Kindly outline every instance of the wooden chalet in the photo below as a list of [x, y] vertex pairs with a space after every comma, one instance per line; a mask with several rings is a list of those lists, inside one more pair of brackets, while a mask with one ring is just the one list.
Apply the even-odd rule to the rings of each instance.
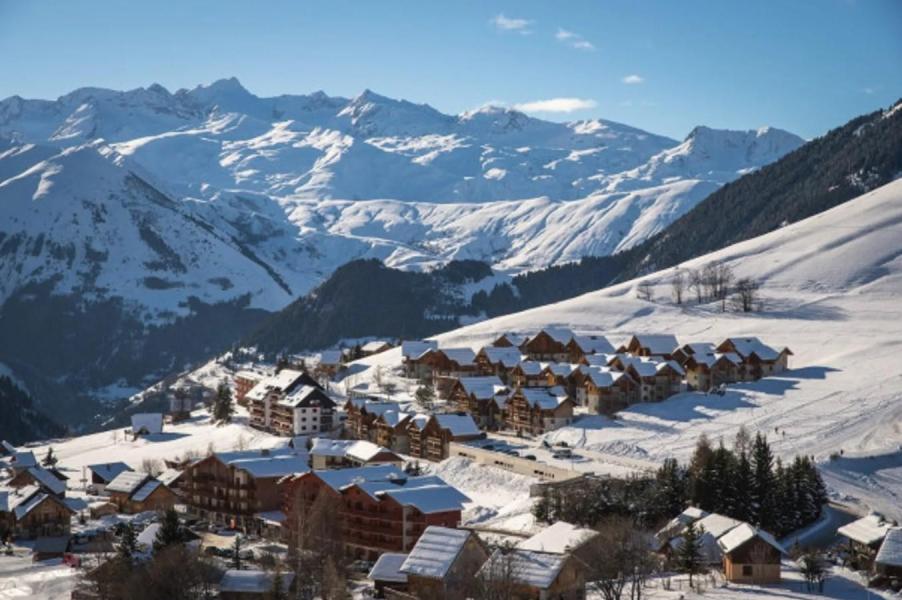
[[529, 338], [522, 346], [522, 351], [529, 359], [537, 361], [544, 361], [565, 362], [569, 360], [570, 352], [568, 345], [574, 336], [573, 332], [565, 328], [546, 328], [539, 331], [536, 335]]
[[342, 350], [326, 350], [319, 353], [314, 371], [316, 376], [328, 379], [332, 379], [345, 367], [344, 354]]
[[429, 373], [438, 397], [447, 399], [455, 380], [463, 377], [474, 376], [477, 372], [476, 355], [470, 348], [463, 347], [459, 348], [441, 348], [428, 351], [420, 357], [419, 362]]
[[781, 559], [787, 552], [772, 535], [747, 523], [742, 523], [717, 539], [718, 545], [723, 555], [723, 569], [726, 580], [733, 583], [758, 584], [778, 583], [781, 579]]
[[876, 513], [872, 513], [866, 516], [846, 524], [838, 529], [837, 533], [847, 540], [846, 551], [851, 566], [858, 570], [869, 570], [872, 566], [875, 557], [887, 533], [895, 526], [893, 522]]
[[480, 569], [477, 576], [489, 581], [502, 581], [509, 580], [510, 597], [525, 600], [543, 600], [552, 598], [563, 600], [583, 600], [586, 596], [586, 574], [589, 567], [575, 555], [517, 549], [507, 552], [496, 550]]
[[[349, 398], [345, 405], [346, 419], [344, 423], [344, 428], [348, 437], [376, 442], [377, 436], [377, 428], [376, 421], [382, 415], [388, 412], [398, 412], [399, 405], [394, 402], [386, 402], [370, 400], [363, 398]], [[387, 447], [393, 447], [382, 443]]]
[[495, 347], [504, 348], [504, 347], [522, 349], [522, 348], [528, 340], [528, 336], [519, 334], [508, 333], [502, 334], [491, 343], [491, 346]]
[[512, 387], [545, 387], [549, 386], [547, 377], [543, 373], [544, 366], [539, 362], [531, 360], [526, 360], [520, 362], [509, 371], [508, 378], [508, 384]]
[[390, 342], [383, 340], [374, 340], [367, 343], [360, 347], [361, 355], [364, 357], [372, 356], [384, 352], [393, 348], [394, 347]]
[[793, 355], [792, 351], [786, 347], [779, 351], [765, 344], [758, 337], [737, 337], [726, 339], [717, 346], [717, 352], [726, 353], [734, 353], [742, 359], [742, 380], [756, 380], [766, 376], [782, 372], [788, 368], [789, 356]]
[[66, 480], [59, 478], [53, 471], [37, 466], [20, 471], [10, 480], [6, 483], [9, 487], [19, 489], [31, 486], [37, 486], [45, 492], [64, 498], [66, 494], [67, 484]]
[[505, 412], [505, 427], [520, 433], [539, 435], [572, 422], [574, 404], [572, 399], [560, 388], [516, 388], [506, 403]]
[[16, 489], [0, 490], [0, 540], [5, 539], [10, 535], [26, 539], [47, 536], [58, 536], [68, 534], [75, 511], [67, 505], [65, 501], [54, 494], [46, 492], [36, 485]]
[[402, 352], [402, 362], [405, 372], [405, 376], [409, 378], [424, 379], [431, 377], [431, 373], [428, 367], [421, 360], [424, 355], [430, 351], [438, 348], [437, 342], [430, 340], [411, 340], [402, 342], [401, 346]]
[[314, 438], [309, 452], [311, 465], [315, 469], [355, 467], [376, 464], [392, 464], [399, 467], [403, 467], [404, 459], [386, 448], [365, 440], [336, 440], [325, 438]]
[[679, 346], [676, 336], [668, 334], [642, 334], [632, 336], [628, 341], [617, 349], [617, 353], [625, 353], [639, 357], [651, 357], [668, 360], [672, 358], [674, 350]]
[[606, 367], [583, 367], [574, 372], [573, 377], [576, 383], [575, 398], [579, 404], [588, 408], [590, 413], [611, 415], [625, 408], [638, 400], [638, 384], [631, 376], [624, 372], [616, 371]]
[[566, 345], [569, 355], [568, 361], [575, 364], [585, 357], [596, 354], [606, 354], [613, 353], [615, 349], [608, 339], [603, 336], [597, 335], [574, 335]]
[[568, 395], [574, 396], [576, 392], [574, 373], [581, 365], [568, 363], [546, 363], [542, 370], [542, 375], [545, 379], [547, 388], [556, 386], [560, 387], [566, 391]]
[[481, 429], [496, 429], [500, 423], [500, 418], [498, 412], [498, 405], [495, 401], [496, 396], [507, 396], [510, 391], [497, 376], [483, 376], [481, 377], [466, 377], [458, 379], [453, 385], [449, 397], [450, 402], [456, 407], [458, 411], [470, 414]]
[[898, 580], [902, 580], [902, 528], [895, 527], [888, 531], [874, 560], [874, 570], [876, 574], [882, 577]]
[[409, 421], [413, 414], [394, 410], [389, 410], [378, 415], [372, 424], [370, 430], [373, 434], [373, 442], [395, 452], [409, 453], [409, 443], [407, 429]]
[[408, 590], [408, 576], [400, 570], [409, 554], [386, 552], [380, 555], [367, 576], [373, 583], [373, 597], [378, 598], [386, 598], [386, 589], [403, 593]]
[[689, 358], [694, 355], [699, 355], [714, 354], [716, 350], [715, 344], [704, 342], [697, 342], [684, 344], [675, 349], [672, 353], [672, 360], [683, 366]]
[[126, 514], [134, 514], [147, 511], [160, 511], [172, 508], [178, 499], [174, 492], [159, 480], [149, 474], [132, 471], [124, 471], [106, 486], [106, 491], [109, 495], [111, 503], [116, 506], [118, 512]]
[[519, 349], [511, 346], [507, 347], [485, 346], [476, 355], [475, 359], [478, 375], [483, 376], [497, 376], [504, 384], [508, 383], [508, 376], [510, 371], [521, 361], [522, 357]]
[[616, 357], [611, 362], [611, 368], [625, 372], [638, 384], [637, 397], [638, 402], [658, 402], [682, 391], [682, 382], [685, 371], [672, 360], [660, 361], [648, 358], [628, 358]]
[[408, 427], [408, 434], [411, 456], [437, 462], [443, 460], [449, 456], [449, 442], [463, 442], [485, 437], [470, 414], [437, 414], [429, 416], [419, 415], [412, 418]]
[[487, 547], [474, 532], [449, 527], [431, 526], [426, 529], [401, 566], [400, 571], [407, 576], [407, 594], [400, 596], [385, 595], [389, 598], [428, 598], [438, 600], [462, 600], [472, 596], [474, 579], [479, 570], [490, 556]]
[[91, 483], [94, 493], [100, 494], [104, 493], [106, 485], [107, 485], [123, 472], [132, 470], [130, 466], [123, 462], [113, 462], [111, 463], [104, 463], [87, 466], [87, 468], [91, 473]]
[[734, 353], [716, 353], [696, 353], [689, 356], [683, 364], [686, 382], [689, 389], [706, 391], [717, 388], [721, 385], [738, 381], [741, 377], [742, 361], [739, 356]]

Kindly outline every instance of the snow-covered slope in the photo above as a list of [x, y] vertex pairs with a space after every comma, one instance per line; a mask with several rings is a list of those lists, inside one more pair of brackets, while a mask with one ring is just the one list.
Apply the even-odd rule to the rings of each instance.
[[[896, 351], [902, 344], [902, 180], [898, 180], [826, 212], [684, 264], [683, 268], [697, 268], [715, 260], [731, 265], [737, 277], [753, 277], [761, 282], [765, 310], [755, 313], [720, 312], [718, 305], [675, 305], [671, 299], [671, 269], [643, 278], [654, 285], [654, 301], [637, 300], [638, 279], [559, 303], [478, 323], [437, 337], [442, 345], [479, 347], [505, 331], [528, 333], [545, 326], [566, 326], [583, 333], [600, 332], [617, 341], [635, 333], [674, 333], [681, 342], [718, 341], [726, 336], [755, 335], [776, 347], [789, 346], [794, 353], [789, 372], [752, 383], [732, 385], [725, 396], [686, 393], [656, 404], [639, 404], [622, 413], [616, 421], [594, 416], [549, 436], [598, 451], [658, 460], [671, 455], [686, 459], [700, 433], [730, 441], [740, 426], [766, 433], [778, 452], [786, 457], [801, 453], [816, 455], [835, 495], [902, 517], [902, 366]], [[367, 364], [399, 362], [397, 349], [363, 361]], [[831, 460], [829, 455], [843, 451], [843, 457]]]

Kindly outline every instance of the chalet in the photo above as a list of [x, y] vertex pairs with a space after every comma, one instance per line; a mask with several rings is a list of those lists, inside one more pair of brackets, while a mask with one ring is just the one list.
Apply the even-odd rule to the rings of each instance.
[[107, 463], [91, 465], [87, 467], [91, 474], [91, 483], [96, 493], [104, 493], [105, 487], [122, 472], [132, 470], [130, 466], [122, 462], [114, 462], [112, 463]]
[[147, 511], [160, 511], [173, 507], [177, 500], [176, 495], [162, 482], [150, 475], [133, 471], [124, 471], [106, 486], [106, 491], [110, 497], [110, 502], [116, 505], [119, 513], [134, 514]]
[[40, 466], [36, 466], [21, 471], [5, 484], [10, 487], [20, 489], [34, 485], [39, 487], [42, 491], [64, 498], [66, 494], [67, 485], [66, 480], [61, 480], [51, 471]]
[[247, 404], [245, 397], [252, 388], [266, 377], [266, 375], [255, 371], [245, 370], [241, 370], [236, 373], [234, 377], [235, 400], [238, 404], [243, 406]]
[[743, 380], [754, 380], [784, 371], [788, 368], [788, 357], [793, 355], [792, 351], [785, 347], [779, 351], [765, 344], [756, 337], [737, 337], [726, 339], [717, 346], [716, 351], [724, 353], [735, 353], [742, 359], [743, 367], [741, 374]]
[[18, 489], [0, 489], [0, 539], [6, 539], [10, 534], [18, 537], [27, 539], [44, 536], [57, 536], [69, 533], [72, 517], [75, 513], [64, 500], [55, 495], [44, 492], [37, 485]]
[[528, 433], [534, 435], [539, 435], [570, 423], [572, 419], [574, 405], [572, 400], [561, 388], [516, 388], [507, 403], [505, 409], [505, 426], [519, 433]]
[[394, 402], [373, 401], [362, 398], [350, 398], [345, 404], [346, 419], [344, 423], [344, 429], [351, 438], [375, 441], [377, 431], [375, 423], [380, 416], [391, 411], [398, 412], [399, 405]]
[[632, 379], [638, 383], [638, 401], [643, 402], [658, 402], [682, 391], [683, 368], [671, 360], [661, 361], [645, 358], [628, 360], [615, 359], [613, 365], [624, 367], [624, 372], [628, 374]]
[[385, 598], [386, 589], [402, 592], [408, 591], [408, 581], [407, 574], [400, 570], [409, 555], [404, 553], [398, 553], [386, 552], [381, 554], [368, 574], [368, 578], [374, 583], [374, 598]]
[[546, 381], [545, 384], [549, 387], [559, 386], [565, 390], [569, 396], [574, 396], [576, 392], [576, 385], [573, 377], [574, 371], [579, 370], [580, 364], [562, 363], [546, 363], [541, 372]]
[[548, 386], [548, 381], [543, 372], [544, 367], [541, 363], [531, 360], [528, 360], [520, 362], [509, 371], [508, 378], [508, 384], [512, 387], [543, 387]]
[[894, 527], [894, 523], [886, 519], [881, 515], [874, 512], [864, 517], [851, 522], [839, 528], [836, 532], [848, 541], [847, 550], [850, 562], [855, 569], [866, 570], [870, 568], [877, 553], [887, 533]]
[[409, 421], [413, 414], [396, 410], [388, 410], [376, 416], [371, 429], [374, 433], [374, 440], [376, 444], [396, 452], [405, 453], [409, 452], [409, 443], [407, 429]]
[[709, 565], [721, 565], [723, 561], [723, 552], [718, 544], [718, 539], [733, 529], [743, 524], [743, 522], [717, 513], [704, 513], [703, 517], [696, 519], [687, 518], [681, 520], [679, 526], [669, 528], [665, 537], [659, 538], [659, 552], [668, 555], [673, 555], [683, 543], [682, 535], [691, 520], [694, 524], [696, 530], [700, 532], [699, 541], [701, 558], [703, 562]]
[[384, 352], [393, 348], [393, 345], [389, 342], [382, 340], [376, 340], [365, 343], [361, 348], [361, 353], [363, 357], [367, 357]]
[[475, 353], [469, 348], [462, 347], [458, 348], [443, 348], [431, 350], [420, 357], [419, 361], [428, 372], [436, 389], [437, 395], [441, 398], [447, 398], [454, 380], [464, 377], [475, 375], [477, 371], [477, 366], [475, 360]]
[[190, 393], [182, 389], [172, 390], [167, 394], [169, 407], [166, 416], [166, 420], [171, 423], [177, 423], [190, 418], [190, 414], [195, 404], [195, 397]]
[[781, 578], [781, 558], [788, 553], [771, 534], [746, 523], [742, 523], [719, 538], [718, 545], [723, 555], [723, 567], [725, 578], [730, 583], [762, 584], [777, 583]]
[[660, 359], [671, 359], [673, 351], [679, 346], [678, 342], [675, 336], [668, 334], [658, 334], [654, 335], [646, 334], [632, 336], [628, 341], [617, 349], [617, 353], [627, 353], [633, 356], [644, 357], [654, 357]]
[[412, 418], [408, 427], [408, 435], [410, 446], [410, 455], [416, 457], [438, 462], [447, 458], [450, 442], [460, 442], [483, 438], [483, 434], [471, 416], [467, 414], [437, 414], [423, 418], [419, 415]]
[[219, 597], [223, 600], [265, 600], [270, 597], [274, 586], [275, 577], [278, 576], [282, 578], [281, 586], [286, 595], [293, 589], [295, 574], [289, 571], [280, 573], [257, 570], [240, 570], [230, 569], [225, 571], [219, 584]]
[[21, 472], [38, 466], [39, 464], [33, 452], [29, 451], [15, 451], [1, 466], [10, 472], [15, 475]]
[[665, 546], [673, 539], [681, 535], [689, 523], [694, 523], [710, 514], [698, 507], [690, 506], [662, 527], [655, 535], [656, 542], [658, 551], [662, 551]]
[[164, 471], [159, 475], [157, 477], [158, 480], [171, 490], [178, 495], [182, 484], [182, 477], [185, 471], [171, 468]]
[[568, 344], [574, 336], [573, 332], [565, 328], [546, 328], [539, 331], [536, 335], [529, 338], [522, 346], [523, 353], [533, 360], [544, 361], [565, 362], [569, 360], [570, 352], [568, 348]]
[[892, 528], [887, 533], [874, 560], [874, 569], [877, 574], [884, 577], [898, 579], [902, 579], [902, 528]]
[[430, 377], [431, 373], [426, 366], [421, 361], [421, 357], [430, 351], [438, 348], [438, 343], [431, 340], [413, 340], [401, 342], [402, 361], [406, 377], [410, 378], [423, 379]]
[[482, 376], [496, 376], [500, 378], [503, 383], [507, 382], [509, 372], [521, 361], [522, 356], [518, 348], [514, 347], [507, 347], [485, 346], [476, 355], [475, 359], [478, 374]]
[[278, 374], [262, 380], [246, 394], [250, 415], [249, 424], [253, 427], [279, 435], [304, 435], [324, 432], [332, 429], [335, 404], [319, 385], [306, 383], [310, 376], [304, 372], [283, 368]]
[[565, 521], [558, 521], [542, 530], [529, 538], [518, 543], [516, 547], [521, 550], [557, 554], [572, 554], [587, 562], [597, 560], [593, 553], [594, 544], [600, 541], [599, 534], [596, 530], [578, 527]]
[[500, 581], [511, 587], [511, 597], [525, 600], [529, 599], [542, 600], [554, 598], [564, 600], [583, 600], [586, 596], [586, 576], [587, 566], [583, 561], [571, 554], [548, 553], [516, 548], [508, 553], [497, 549], [481, 568], [477, 575], [487, 581]]
[[131, 435], [135, 438], [140, 436], [155, 435], [161, 434], [163, 430], [163, 417], [162, 413], [136, 413], [131, 416]]
[[741, 378], [742, 360], [734, 353], [716, 353], [696, 353], [688, 357], [682, 365], [685, 372], [686, 383], [689, 389], [705, 391], [717, 388], [721, 385], [737, 381]]
[[306, 511], [312, 510], [321, 493], [338, 507], [338, 517], [341, 523], [344, 544], [349, 555], [362, 559], [374, 560], [384, 551], [405, 552], [412, 548], [422, 533], [431, 525], [456, 526], [460, 521], [463, 504], [470, 499], [436, 476], [409, 477], [399, 470], [386, 465], [354, 469], [313, 471], [299, 476], [284, 484], [285, 489], [283, 509], [288, 517], [289, 528], [297, 527]]
[[409, 596], [416, 598], [428, 598], [438, 600], [462, 600], [471, 595], [472, 585], [475, 576], [489, 557], [486, 547], [476, 534], [470, 531], [444, 527], [433, 526], [427, 528], [415, 545], [399, 570], [407, 575]]
[[502, 348], [514, 348], [521, 349], [528, 340], [528, 336], [519, 334], [507, 333], [503, 333], [491, 343], [491, 346]]
[[496, 428], [500, 420], [497, 412], [497, 405], [494, 401], [496, 396], [505, 396], [509, 395], [509, 390], [497, 376], [484, 376], [480, 377], [464, 377], [459, 379], [453, 384], [449, 398], [450, 402], [460, 411], [470, 414], [481, 428]]
[[281, 509], [282, 500], [278, 485], [279, 479], [308, 471], [308, 457], [294, 449], [265, 449], [212, 454], [189, 465], [183, 474], [182, 495], [184, 501], [192, 512], [209, 521], [254, 531], [259, 525], [256, 514]]
[[672, 353], [672, 359], [682, 366], [684, 366], [687, 360], [694, 355], [700, 355], [713, 354], [717, 351], [715, 345], [707, 342], [697, 342], [684, 344], [676, 348]]
[[314, 438], [309, 452], [312, 468], [316, 469], [358, 467], [373, 464], [392, 464], [399, 467], [403, 467], [404, 461], [401, 457], [387, 449], [365, 440], [337, 440], [322, 438]]
[[327, 350], [319, 353], [315, 369], [316, 375], [331, 379], [337, 375], [340, 370], [344, 368], [344, 353], [340, 350]]
[[575, 398], [579, 404], [588, 408], [590, 413], [610, 415], [624, 409], [638, 399], [638, 384], [631, 376], [626, 373], [613, 370], [607, 367], [582, 367], [572, 376], [575, 381]]
[[569, 362], [574, 363], [579, 362], [583, 357], [598, 354], [606, 354], [614, 352], [614, 348], [608, 339], [603, 336], [587, 335], [574, 335], [569, 341], [566, 346], [569, 354]]

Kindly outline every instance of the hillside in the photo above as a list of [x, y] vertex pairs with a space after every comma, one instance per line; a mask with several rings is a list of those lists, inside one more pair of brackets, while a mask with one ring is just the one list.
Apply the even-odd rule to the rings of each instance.
[[34, 407], [32, 400], [27, 391], [22, 389], [17, 382], [10, 377], [8, 369], [0, 363], [0, 412], [4, 417], [0, 422], [0, 440], [5, 440], [15, 445], [36, 439], [43, 439], [59, 436], [65, 433], [65, 429]]
[[[655, 461], [671, 456], [687, 459], [700, 433], [730, 441], [740, 426], [766, 433], [778, 453], [786, 457], [799, 453], [815, 455], [836, 500], [859, 503], [901, 518], [902, 478], [902, 366], [891, 349], [902, 346], [902, 324], [898, 318], [898, 301], [902, 284], [902, 180], [898, 180], [816, 216], [682, 264], [683, 269], [697, 268], [716, 260], [731, 266], [737, 277], [752, 277], [762, 282], [763, 311], [750, 313], [720, 312], [719, 304], [673, 304], [670, 287], [671, 269], [572, 299], [478, 323], [436, 336], [441, 345], [479, 347], [505, 331], [529, 333], [546, 326], [565, 326], [582, 333], [599, 332], [618, 342], [635, 333], [674, 333], [681, 342], [716, 341], [728, 336], [755, 335], [774, 346], [789, 346], [793, 352], [790, 372], [756, 382], [732, 385], [725, 396], [685, 393], [656, 404], [638, 404], [621, 413], [616, 421], [596, 416], [548, 435], [551, 441], [560, 440], [595, 451]], [[370, 366], [399, 364], [399, 350], [393, 350], [360, 362]], [[653, 301], [638, 300], [637, 287], [641, 280], [653, 284]], [[366, 372], [353, 375], [358, 383], [367, 381]], [[832, 454], [842, 451], [843, 457], [831, 461]]]

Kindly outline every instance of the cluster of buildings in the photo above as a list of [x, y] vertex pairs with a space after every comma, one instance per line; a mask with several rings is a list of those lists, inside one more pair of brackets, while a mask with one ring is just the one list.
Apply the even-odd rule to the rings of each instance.
[[838, 532], [846, 541], [846, 551], [849, 566], [858, 570], [868, 571], [879, 579], [889, 579], [902, 580], [902, 527], [879, 514], [873, 513], [838, 528]]
[[616, 347], [602, 335], [578, 335], [567, 329], [546, 328], [531, 336], [505, 334], [477, 351], [465, 347], [441, 348], [432, 340], [402, 342], [402, 360], [405, 374], [434, 386], [438, 397], [448, 400], [456, 409], [471, 416], [482, 430], [504, 429], [516, 432], [537, 435], [571, 422], [575, 407], [580, 406], [595, 414], [612, 414], [636, 402], [658, 402], [687, 389], [709, 391], [731, 382], [755, 380], [785, 370], [792, 352], [787, 348], [776, 350], [755, 337], [725, 339], [718, 344], [700, 343], [680, 344], [674, 335], [635, 335]]

